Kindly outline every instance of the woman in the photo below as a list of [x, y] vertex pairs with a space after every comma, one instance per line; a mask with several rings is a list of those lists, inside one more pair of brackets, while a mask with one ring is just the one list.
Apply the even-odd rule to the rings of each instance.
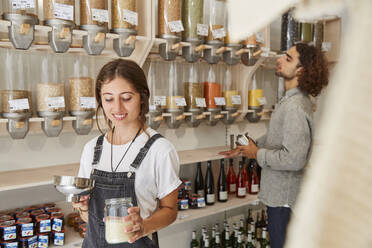
[[[179, 170], [179, 161], [177, 153], [172, 144], [155, 131], [145, 126], [145, 116], [149, 109], [148, 103], [149, 91], [143, 70], [134, 62], [126, 60], [118, 59], [108, 63], [101, 69], [96, 81], [96, 99], [98, 104], [97, 111], [102, 108], [104, 116], [109, 128], [107, 133], [93, 139], [85, 145], [81, 159], [79, 177], [94, 178], [96, 183], [90, 197], [85, 197], [78, 203], [72, 205], [79, 210], [83, 220], [88, 222], [87, 232], [82, 247], [154, 247], [154, 243], [146, 236], [169, 225], [177, 218], [177, 189], [181, 182], [178, 176]], [[129, 242], [115, 245], [110, 245], [105, 241], [103, 216], [105, 199], [131, 197], [134, 207], [128, 209], [129, 215], [124, 218], [133, 222], [133, 227], [126, 230], [134, 235]]]

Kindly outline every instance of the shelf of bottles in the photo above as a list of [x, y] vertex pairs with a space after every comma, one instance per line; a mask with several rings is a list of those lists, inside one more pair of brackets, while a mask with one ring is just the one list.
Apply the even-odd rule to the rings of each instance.
[[267, 228], [267, 214], [265, 209], [255, 210], [248, 208], [248, 212], [245, 218], [240, 219], [239, 223], [229, 223], [227, 219], [222, 223], [217, 223], [210, 227], [203, 225], [201, 229], [192, 231], [190, 245], [193, 248], [199, 247], [206, 248], [206, 247], [213, 248], [257, 248], [255, 247], [265, 248], [269, 247], [270, 243]]

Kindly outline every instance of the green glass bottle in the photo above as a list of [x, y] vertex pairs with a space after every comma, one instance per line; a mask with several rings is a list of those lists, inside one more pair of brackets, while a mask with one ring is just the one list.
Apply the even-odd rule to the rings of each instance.
[[215, 241], [214, 248], [223, 248], [222, 243], [221, 245], [220, 234], [219, 232], [216, 232]]
[[200, 240], [199, 244], [200, 242], [200, 247], [203, 247], [204, 245], [204, 241], [206, 233], [206, 229], [204, 225], [202, 228]]
[[237, 241], [235, 248], [244, 248], [244, 245], [242, 239], [242, 235], [239, 231]]
[[246, 232], [245, 226], [244, 223], [244, 219], [240, 219], [240, 223], [239, 232], [243, 233], [242, 234], [242, 242], [245, 243], [245, 239], [244, 235]]
[[211, 248], [215, 247], [215, 242], [216, 234], [216, 230], [214, 226], [212, 229], [210, 244], [210, 247], [213, 247]]
[[196, 231], [192, 231], [192, 240], [190, 244], [190, 248], [199, 248], [199, 243], [196, 238]]
[[205, 235], [204, 244], [203, 248], [210, 248], [211, 247], [209, 241], [209, 236], [207, 235]]
[[246, 246], [246, 248], [255, 248], [255, 244], [254, 246], [252, 238], [252, 233], [250, 232], [248, 232]]
[[262, 231], [262, 238], [260, 240], [260, 248], [265, 248], [269, 247], [269, 243], [267, 239], [267, 232], [266, 228], [263, 228]]
[[224, 247], [227, 248], [233, 248], [232, 240], [230, 240], [230, 236], [228, 228], [228, 226], [225, 231], [225, 243]]

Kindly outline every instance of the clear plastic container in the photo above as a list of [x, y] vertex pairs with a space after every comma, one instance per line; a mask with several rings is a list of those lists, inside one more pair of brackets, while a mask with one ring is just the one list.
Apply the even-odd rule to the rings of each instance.
[[[136, 0], [111, 0], [111, 14], [112, 22], [111, 24], [113, 29], [121, 28], [126, 29], [132, 29], [136, 30], [138, 24], [136, 24], [136, 14], [137, 16], [137, 21], [138, 23], [138, 18]], [[127, 21], [123, 20], [126, 19]]]
[[232, 69], [231, 66], [227, 66], [224, 75], [223, 89], [222, 94], [225, 99], [225, 101], [226, 105], [224, 107], [226, 110], [239, 108], [241, 104], [241, 97], [237, 88], [237, 79], [233, 77]]
[[224, 38], [226, 35], [226, 30], [224, 25], [226, 24], [226, 1], [224, 0], [204, 0], [204, 23], [208, 24], [209, 26], [209, 33], [207, 39], [208, 43], [209, 42], [216, 40], [224, 42]]
[[20, 51], [9, 49], [1, 49], [1, 56], [4, 60], [4, 66], [2, 66], [2, 83], [0, 87], [1, 112], [2, 114], [17, 113], [28, 113], [32, 114], [32, 85], [30, 71], [30, 62], [31, 64], [29, 53], [24, 53], [24, 51]]
[[190, 111], [195, 110], [199, 110], [207, 106], [205, 105], [204, 92], [204, 88], [203, 83], [200, 83], [199, 74], [199, 64], [195, 63], [190, 63], [192, 64], [187, 64], [183, 65], [184, 72], [183, 75], [183, 79], [184, 93], [187, 105], [186, 109]]
[[285, 51], [292, 47], [298, 39], [298, 24], [295, 20], [292, 15], [292, 10], [291, 10], [284, 14], [283, 14], [281, 22], [281, 51]]
[[[175, 36], [181, 36], [181, 31], [177, 32], [181, 26], [179, 24], [183, 25], [182, 24], [182, 0], [159, 0], [158, 3], [158, 33], [160, 37], [163, 37], [168, 35]], [[171, 31], [170, 27], [175, 27], [176, 28], [174, 32]]]
[[43, 0], [43, 8], [44, 20], [59, 19], [66, 20], [74, 22], [74, 11], [75, 1], [73, 0]]
[[166, 79], [165, 81], [160, 72], [159, 71], [165, 64], [155, 60], [148, 60], [144, 65], [144, 70], [147, 74], [147, 78], [148, 86], [150, 91], [149, 106], [150, 112], [152, 111], [156, 111], [162, 108], [165, 108], [166, 104], [166, 98], [168, 86]]
[[302, 42], [308, 43], [313, 41], [314, 26], [312, 23], [300, 22], [299, 25], [299, 40]]
[[220, 98], [222, 97], [221, 90], [221, 84], [218, 80], [219, 77], [217, 76], [218, 70], [218, 65], [207, 65], [203, 73], [204, 74], [203, 79], [204, 91], [204, 95], [206, 102], [207, 109], [219, 109], [221, 105], [220, 105], [216, 102], [216, 98]]
[[232, 38], [231, 33], [232, 32], [231, 28], [232, 28], [228, 18], [229, 14], [226, 7], [225, 12], [225, 19], [226, 35], [224, 39], [225, 44], [238, 44], [242, 41], [240, 39]]
[[[37, 14], [38, 7], [37, 0], [25, 0], [21, 1], [7, 0], [2, 0], [3, 6], [3, 12], [6, 13], [10, 13], [26, 15], [32, 15], [36, 17], [37, 17], [38, 12]], [[0, 15], [1, 13], [1, 2], [0, 4]]]
[[203, 40], [204, 37], [198, 34], [197, 30], [198, 24], [203, 24], [203, 0], [184, 0], [183, 2], [182, 11], [182, 15], [183, 21], [184, 31], [182, 34], [182, 39], [185, 41], [194, 41]]
[[60, 73], [61, 64], [60, 63], [60, 58], [50, 53], [45, 53], [41, 58], [41, 74], [40, 82], [38, 82], [36, 86], [37, 106], [37, 112], [65, 112], [65, 87], [62, 81]]
[[107, 0], [80, 0], [80, 25], [101, 25], [108, 26], [108, 19], [106, 23], [104, 20], [106, 14], [108, 18], [108, 7]]
[[93, 78], [90, 77], [89, 68], [89, 62], [87, 56], [78, 56], [74, 55], [72, 59], [73, 61], [73, 71], [70, 78], [68, 79], [69, 85], [69, 112], [81, 111], [86, 112], [91, 111], [95, 111], [96, 107], [95, 91]]
[[168, 92], [166, 100], [166, 107], [167, 111], [171, 111], [170, 112], [179, 110], [183, 110], [186, 105], [186, 101], [185, 101], [183, 93], [182, 80], [182, 76], [181, 67], [180, 63], [176, 62], [165, 62], [166, 66], [165, 67], [166, 72], [165, 73], [166, 76], [168, 81]]
[[104, 217], [105, 227], [105, 236], [107, 243], [112, 244], [116, 244], [121, 243], [128, 242], [130, 238], [135, 234], [133, 233], [126, 233], [125, 229], [133, 225], [132, 221], [124, 221], [124, 217], [128, 215], [128, 209], [133, 206], [131, 198], [115, 198], [111, 199], [105, 199], [105, 207], [104, 211], [105, 215]]

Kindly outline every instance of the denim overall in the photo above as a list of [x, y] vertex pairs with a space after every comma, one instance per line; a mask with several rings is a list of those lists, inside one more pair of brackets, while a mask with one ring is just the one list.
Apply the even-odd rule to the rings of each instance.
[[[123, 248], [154, 248], [158, 247], [157, 233], [153, 233], [153, 241], [147, 237], [143, 237], [132, 243], [108, 244], [105, 239], [105, 226], [103, 221], [104, 215], [104, 203], [106, 199], [115, 198], [131, 197], [132, 199], [133, 206], [137, 206], [137, 201], [135, 191], [135, 171], [125, 172], [108, 172], [94, 169], [90, 177], [95, 180], [95, 185], [90, 195], [89, 210], [89, 220], [85, 237], [82, 248], [104, 248], [108, 247]], [[159, 133], [151, 137], [140, 151], [131, 165], [134, 169], [138, 169], [151, 146], [157, 139], [162, 137]], [[101, 135], [98, 139], [94, 150], [93, 169], [97, 163], [98, 165], [101, 155], [104, 135]]]

